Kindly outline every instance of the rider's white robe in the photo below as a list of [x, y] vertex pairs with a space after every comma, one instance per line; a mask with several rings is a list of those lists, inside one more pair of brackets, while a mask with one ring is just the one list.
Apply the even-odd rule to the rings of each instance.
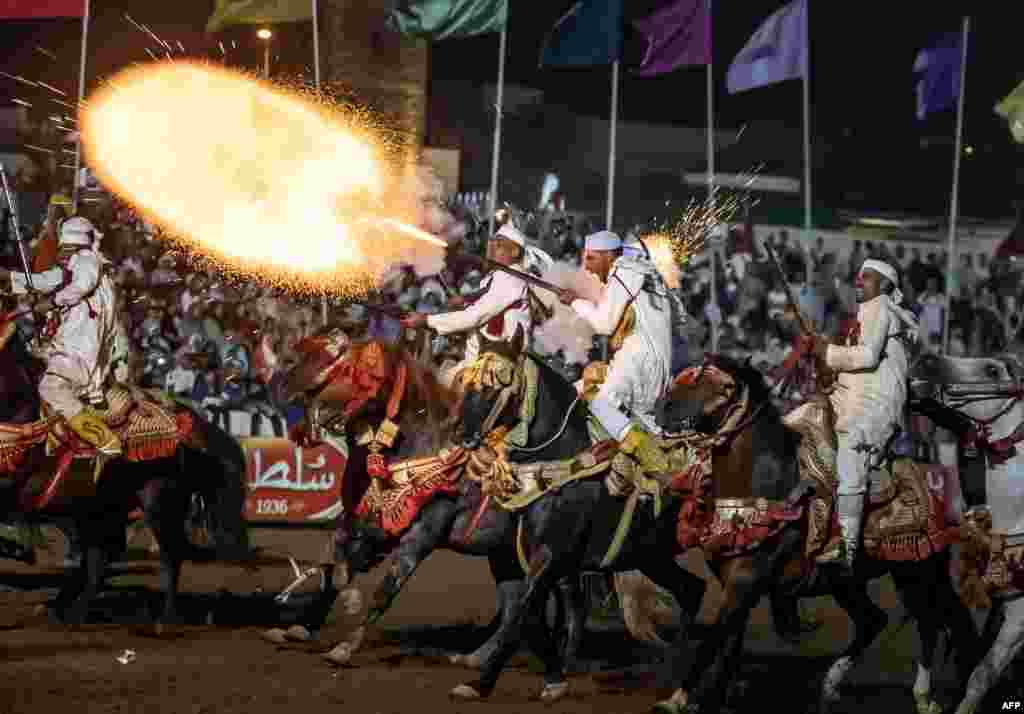
[[[116, 295], [113, 282], [104, 269], [105, 259], [92, 249], [81, 249], [69, 257], [65, 264], [70, 274], [66, 285], [64, 271], [60, 265], [32, 276], [33, 287], [39, 292], [54, 293], [54, 301], [61, 313], [59, 325], [52, 339], [43, 345], [42, 356], [46, 361], [47, 369], [39, 387], [40, 397], [67, 419], [71, 419], [83, 410], [85, 401], [102, 398], [115, 356], [126, 346], [125, 337], [116, 315]], [[21, 294], [28, 292], [25, 274], [11, 273], [13, 293]]]
[[[597, 305], [582, 298], [572, 302], [573, 309], [590, 324], [598, 334], [610, 335], [615, 331], [627, 310], [632, 305], [636, 315], [635, 327], [612, 358], [606, 379], [590, 406], [591, 410], [612, 437], [621, 441], [630, 427], [630, 415], [651, 432], [659, 435], [662, 431], [655, 421], [654, 408], [657, 400], [669, 388], [672, 378], [673, 310], [655, 266], [650, 261], [622, 256], [612, 266], [602, 300]], [[644, 289], [648, 274], [654, 278], [647, 283], [653, 290]]]
[[[481, 351], [479, 331], [483, 331], [488, 339], [510, 341], [515, 337], [517, 328], [522, 327], [527, 347], [533, 330], [533, 322], [529, 302], [529, 292], [527, 282], [505, 271], [495, 270], [482, 280], [481, 289], [483, 293], [477, 300], [463, 309], [427, 316], [427, 326], [442, 335], [471, 332], [467, 340], [464, 357], [456, 366], [447, 372], [448, 376], [454, 376], [461, 369], [475, 360]], [[518, 264], [515, 269], [524, 270]]]
[[908, 312], [896, 309], [888, 295], [882, 295], [859, 306], [857, 318], [860, 334], [854, 345], [846, 346], [829, 345], [826, 356], [826, 364], [839, 373], [836, 388], [830, 397], [836, 416], [836, 429], [839, 440], [837, 464], [840, 480], [839, 493], [856, 494], [866, 491], [869, 454], [858, 447], [882, 448], [897, 426], [903, 428], [909, 366], [907, 346], [901, 336], [911, 337], [917, 325], [907, 323]]

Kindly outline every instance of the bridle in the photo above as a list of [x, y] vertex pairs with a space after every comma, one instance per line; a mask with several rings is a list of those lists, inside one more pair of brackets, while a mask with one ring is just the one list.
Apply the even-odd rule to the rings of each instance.
[[749, 409], [735, 424], [726, 427], [731, 413], [742, 406], [749, 395], [749, 387], [715, 365], [713, 360], [706, 359], [700, 366], [688, 368], [680, 377], [683, 383], [694, 386], [700, 384], [706, 374], [721, 374], [726, 376], [732, 383], [731, 393], [723, 404], [716, 408], [714, 413], [722, 413], [722, 418], [718, 420], [716, 431], [712, 436], [717, 446], [725, 446], [732, 442], [742, 432], [754, 424], [764, 408], [768, 404], [768, 400], [763, 401], [753, 409]]

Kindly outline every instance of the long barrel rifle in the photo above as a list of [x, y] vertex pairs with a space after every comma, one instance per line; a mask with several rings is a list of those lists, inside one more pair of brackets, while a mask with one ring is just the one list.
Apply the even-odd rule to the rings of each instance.
[[32, 272], [21, 236], [20, 221], [18, 214], [17, 207], [13, 199], [9, 186], [6, 170], [2, 162], [0, 162], [0, 180], [2, 180], [2, 187], [8, 207], [13, 231], [18, 248], [19, 254], [26, 280], [29, 290], [35, 290], [32, 281]]

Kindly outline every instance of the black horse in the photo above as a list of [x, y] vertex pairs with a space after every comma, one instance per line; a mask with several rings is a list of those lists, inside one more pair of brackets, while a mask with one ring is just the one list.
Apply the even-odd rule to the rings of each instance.
[[[946, 548], [921, 561], [885, 561], [863, 558], [854, 579], [843, 578], [837, 567], [806, 562], [803, 550], [805, 535], [801, 520], [787, 525], [751, 552], [727, 558], [709, 552], [709, 564], [724, 586], [724, 604], [710, 636], [701, 643], [691, 670], [678, 680], [684, 685], [668, 700], [659, 705], [660, 711], [675, 713], [690, 711], [694, 705], [715, 711], [738, 664], [750, 611], [764, 595], [794, 598], [832, 596], [855, 624], [855, 637], [825, 675], [819, 704], [825, 710], [837, 701], [840, 682], [887, 624], [887, 615], [870, 599], [867, 586], [870, 580], [891, 574], [908, 613], [916, 620], [923, 652], [913, 693], [920, 713], [938, 709], [930, 694], [930, 671], [940, 631], [949, 630], [959, 673], [965, 682], [977, 655], [978, 634], [969, 613], [954, 591], [948, 574], [949, 552]], [[722, 405], [728, 403], [733, 384], [746, 386], [753, 405], [761, 405], [746, 440], [733, 442], [727, 454], [715, 458], [714, 497], [759, 498], [797, 503], [799, 477], [792, 449], [798, 438], [786, 428], [769, 400], [770, 394], [757, 370], [717, 356], [712, 365], [728, 377], [722, 380], [709, 370], [707, 377], [676, 383], [669, 396], [670, 419], [698, 419], [697, 428], [715, 434], [722, 426]], [[788, 467], [773, 475], [739, 466], [746, 459], [783, 458]], [[775, 439], [756, 438], [758, 434], [777, 434]]]
[[[506, 662], [519, 645], [522, 633], [532, 635], [535, 652], [544, 661], [546, 689], [564, 685], [563, 663], [558, 648], [541, 636], [540, 628], [527, 627], [530, 616], [539, 616], [539, 609], [557, 582], [589, 571], [606, 573], [639, 570], [674, 596], [682, 611], [682, 622], [677, 636], [679, 646], [686, 641], [688, 626], [700, 607], [707, 584], [678, 565], [674, 557], [680, 553], [675, 527], [682, 502], [679, 498], [666, 498], [661, 513], [656, 516], [650, 503], [638, 507], [631, 528], [614, 561], [607, 568], [602, 566], [625, 509], [625, 499], [610, 495], [602, 476], [578, 480], [544, 495], [519, 513], [529, 563], [526, 590], [512, 605], [510, 614], [497, 634], [497, 647], [484, 663], [480, 679], [453, 689], [453, 696], [465, 699], [489, 697]], [[516, 463], [570, 460], [593, 446], [588, 426], [589, 411], [573, 387], [535, 355], [527, 353], [525, 359], [533, 360], [538, 368], [537, 405], [525, 448], [509, 452], [509, 460]], [[517, 418], [517, 404], [512, 399], [495, 419], [492, 413], [498, 403], [498, 390], [485, 388], [466, 391], [463, 409], [463, 438], [468, 445], [478, 443], [484, 438], [483, 425], [492, 420], [495, 426], [510, 426]]]
[[[141, 502], [146, 525], [153, 531], [160, 547], [161, 583], [165, 596], [161, 622], [177, 621], [176, 601], [181, 564], [186, 560], [245, 560], [249, 555], [248, 537], [242, 515], [245, 493], [246, 460], [240, 446], [228, 435], [192, 412], [194, 431], [188, 442], [179, 447], [174, 457], [138, 463], [119, 458], [107, 462], [91, 494], [71, 498], [59, 511], [24, 512], [19, 500], [23, 489], [30, 487], [14, 476], [0, 480], [0, 518], [9, 521], [54, 523], [78, 536], [84, 557], [53, 604], [52, 615], [68, 623], [80, 623], [87, 617], [89, 605], [102, 588], [103, 573], [111, 558], [123, 552], [129, 513]], [[37, 387], [42, 368], [16, 332], [12, 332], [0, 348], [0, 423], [26, 424], [38, 419], [40, 406]], [[185, 528], [193, 496], [198, 494], [205, 500], [213, 547], [200, 547], [189, 542]], [[23, 467], [25, 473], [37, 473], [48, 465], [42, 444], [33, 450]]]
[[[366, 624], [376, 624], [420, 565], [433, 552], [442, 548], [466, 555], [486, 557], [498, 588], [498, 612], [489, 629], [495, 630], [510, 617], [510, 603], [518, 599], [524, 584], [524, 574], [515, 550], [516, 514], [505, 511], [492, 502], [486, 504], [479, 484], [463, 477], [454, 493], [438, 493], [419, 509], [410, 527], [397, 538], [383, 531], [376, 523], [356, 517], [355, 510], [372, 482], [367, 470], [368, 449], [355, 443], [353, 438], [343, 488], [344, 515], [337, 531], [336, 558], [351, 575], [366, 573], [390, 556], [393, 566], [375, 594]], [[401, 427], [397, 441], [386, 453], [393, 463], [436, 454], [440, 445], [450, 442], [457, 428], [457, 399], [438, 383], [430, 368], [420, 364], [402, 348], [379, 345], [385, 357], [385, 379], [379, 396], [365, 401], [348, 419], [377, 424], [385, 418], [389, 398], [399, 371], [404, 368], [408, 382], [398, 418]], [[574, 661], [582, 637], [586, 613], [578, 578], [560, 584], [555, 630], [564, 635], [565, 656]], [[332, 409], [344, 410], [357, 399], [351, 374], [342, 369], [330, 385]], [[314, 629], [337, 591], [331, 591], [318, 600], [302, 618], [308, 629]], [[493, 638], [468, 656], [453, 656], [453, 660], [474, 668], [494, 650]], [[348, 657], [356, 645], [344, 643], [327, 657], [336, 662]], [[347, 359], [358, 360], [361, 351], [379, 343], [356, 343]]]

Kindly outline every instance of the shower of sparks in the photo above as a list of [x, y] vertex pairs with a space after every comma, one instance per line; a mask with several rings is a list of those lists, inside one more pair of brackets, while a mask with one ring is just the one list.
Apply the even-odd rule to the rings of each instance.
[[226, 56], [226, 50], [224, 46], [223, 42], [218, 42], [219, 47], [222, 54], [222, 55]]
[[21, 99], [13, 98], [11, 101], [14, 103], [27, 107], [32, 107], [33, 105], [31, 103]]
[[27, 79], [23, 77], [19, 76], [12, 75], [8, 73], [0, 71], [0, 75], [4, 76], [17, 81], [25, 84], [32, 87], [38, 87], [38, 84]]
[[95, 94], [81, 116], [87, 162], [99, 179], [161, 230], [174, 247], [240, 281], [258, 281], [294, 292], [350, 298], [368, 292], [389, 264], [425, 247], [442, 258], [445, 243], [413, 226], [414, 216], [394, 189], [402, 173], [394, 159], [400, 153], [368, 112], [339, 102], [326, 93], [316, 94], [307, 85], [279, 86], [213, 64], [179, 59], [125, 69]]
[[53, 150], [26, 143], [24, 144], [25, 148], [31, 149], [48, 153], [53, 154], [54, 152]]
[[176, 41], [176, 43], [178, 47], [182, 54], [186, 54], [186, 50], [181, 41], [179, 40], [180, 41]]
[[57, 56], [50, 51], [42, 47], [37, 45], [35, 46], [35, 50], [54, 60], [57, 60]]
[[58, 89], [39, 80], [38, 85], [51, 91], [62, 96], [67, 96], [67, 94], [59, 89]]

